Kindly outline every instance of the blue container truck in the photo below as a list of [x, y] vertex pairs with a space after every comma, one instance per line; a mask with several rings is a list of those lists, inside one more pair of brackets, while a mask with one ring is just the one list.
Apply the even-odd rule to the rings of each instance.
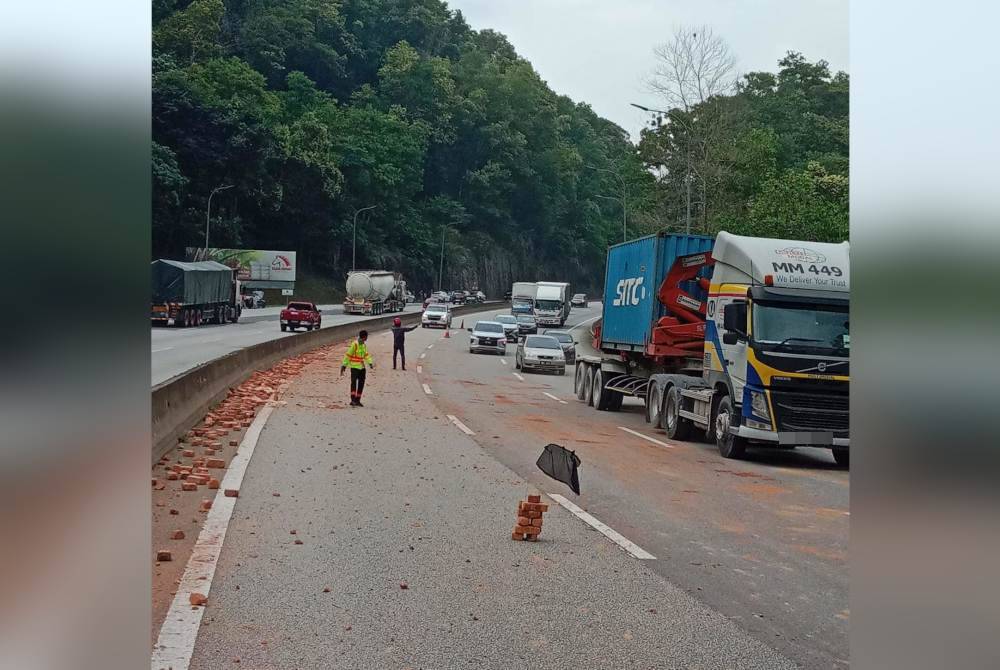
[[818, 446], [830, 448], [838, 464], [849, 464], [849, 243], [834, 244], [746, 237], [720, 232], [716, 237], [658, 234], [608, 248], [602, 320], [593, 327], [594, 354], [578, 354], [575, 373], [576, 397], [599, 410], [617, 411], [625, 396], [638, 398], [644, 402], [646, 420], [680, 441], [700, 430], [715, 441], [723, 457], [741, 458], [749, 446]]

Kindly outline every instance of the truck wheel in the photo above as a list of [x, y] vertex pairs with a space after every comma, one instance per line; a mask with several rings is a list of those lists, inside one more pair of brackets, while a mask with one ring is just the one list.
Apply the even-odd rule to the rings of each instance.
[[732, 434], [727, 431], [732, 424], [735, 412], [730, 396], [724, 396], [720, 401], [716, 413], [714, 422], [716, 443], [720, 453], [724, 458], [739, 459], [744, 457], [747, 444], [746, 439]]
[[281, 332], [285, 332], [287, 331], [287, 327], [285, 324], [281, 324], [280, 327]]
[[587, 364], [584, 376], [584, 402], [590, 407], [593, 403], [593, 390], [594, 366]]
[[837, 464], [842, 467], [849, 468], [849, 449], [836, 448], [832, 450], [834, 459]]
[[593, 375], [592, 388], [592, 406], [599, 411], [607, 411], [609, 407], [609, 393], [605, 388], [605, 376], [602, 370], [598, 369]]
[[574, 387], [574, 391], [578, 400], [584, 400], [585, 394], [585, 374], [587, 366], [583, 363], [576, 363], [575, 370]]
[[680, 416], [679, 412], [681, 407], [681, 393], [677, 386], [672, 386], [665, 397], [662, 415], [665, 432], [670, 439], [685, 440], [689, 440], [692, 426], [689, 420]]
[[645, 418], [647, 423], [650, 423], [652, 428], [656, 429], [661, 427], [662, 409], [662, 392], [660, 386], [650, 381], [651, 390], [647, 393]]

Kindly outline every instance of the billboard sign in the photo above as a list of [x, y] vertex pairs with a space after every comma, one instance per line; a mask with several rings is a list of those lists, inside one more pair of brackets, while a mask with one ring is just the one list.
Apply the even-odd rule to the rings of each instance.
[[210, 249], [188, 247], [186, 251], [187, 261], [213, 260], [238, 270], [238, 279], [242, 281], [283, 282], [291, 283], [296, 281], [296, 251], [251, 250], [208, 248]]

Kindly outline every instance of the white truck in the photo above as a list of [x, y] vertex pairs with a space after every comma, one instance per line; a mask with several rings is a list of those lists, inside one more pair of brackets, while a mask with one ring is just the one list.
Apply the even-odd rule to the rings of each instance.
[[564, 282], [537, 282], [537, 288], [535, 302], [535, 316], [538, 324], [544, 326], [553, 326], [562, 327], [569, 315], [571, 307], [569, 298], [571, 294], [570, 285]]
[[511, 297], [511, 312], [515, 314], [522, 313], [533, 314], [535, 306], [535, 300], [537, 292], [537, 284], [533, 282], [514, 282], [512, 286]]

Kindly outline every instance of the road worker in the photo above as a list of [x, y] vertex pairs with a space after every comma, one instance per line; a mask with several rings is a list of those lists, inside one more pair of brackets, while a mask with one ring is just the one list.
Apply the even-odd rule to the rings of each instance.
[[414, 330], [420, 325], [416, 324], [410, 327], [402, 327], [400, 317], [395, 317], [391, 330], [393, 337], [393, 369], [397, 369], [397, 351], [400, 357], [402, 365], [402, 370], [406, 371], [405, 362], [405, 333]]
[[351, 343], [343, 359], [340, 374], [342, 378], [347, 367], [351, 368], [351, 406], [363, 407], [361, 400], [366, 378], [366, 372], [365, 365], [374, 370], [373, 360], [367, 349], [366, 342], [368, 335], [367, 330], [361, 330], [356, 340]]

